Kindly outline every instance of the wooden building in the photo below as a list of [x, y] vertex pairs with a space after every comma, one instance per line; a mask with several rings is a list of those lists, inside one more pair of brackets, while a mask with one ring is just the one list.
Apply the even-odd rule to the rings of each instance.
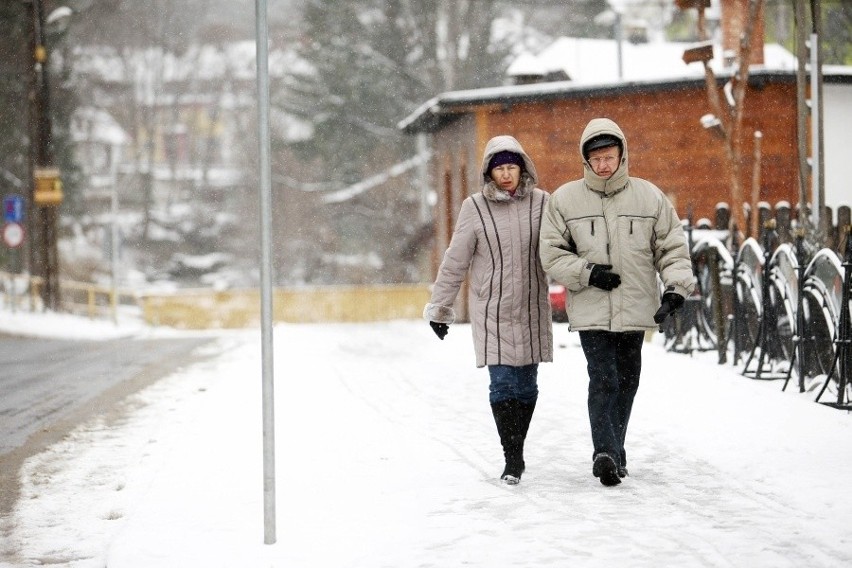
[[[443, 250], [446, 246], [463, 198], [481, 189], [479, 163], [488, 139], [499, 134], [515, 135], [536, 163], [541, 187], [551, 192], [564, 183], [582, 176], [579, 140], [588, 120], [603, 116], [613, 119], [625, 133], [630, 154], [630, 175], [646, 178], [658, 185], [674, 204], [681, 217], [712, 218], [719, 201], [730, 201], [724, 147], [711, 131], [701, 127], [700, 118], [708, 112], [704, 78], [678, 80], [638, 82], [608, 86], [575, 86], [567, 82], [454, 92], [440, 95], [402, 126], [409, 133], [430, 133], [436, 178], [431, 181], [438, 194], [436, 210], [437, 247]], [[782, 200], [798, 202], [798, 178], [796, 152], [796, 81], [793, 73], [755, 71], [750, 75], [742, 143], [745, 157], [742, 185], [750, 195], [752, 168], [753, 131], [762, 132], [761, 188], [760, 200], [775, 203]]]
[[[665, 192], [682, 218], [713, 219], [719, 202], [731, 203], [729, 172], [723, 144], [711, 128], [702, 127], [702, 117], [711, 112], [700, 62], [689, 67], [677, 56], [672, 56], [683, 67], [682, 75], [650, 79], [628, 78], [592, 83], [574, 80], [550, 82], [516, 84], [490, 88], [442, 93], [425, 103], [399, 124], [406, 133], [429, 137], [433, 158], [430, 183], [437, 194], [435, 212], [434, 269], [448, 244], [462, 200], [481, 189], [480, 162], [487, 141], [498, 134], [515, 135], [536, 164], [542, 189], [553, 191], [565, 182], [582, 177], [579, 138], [588, 121], [599, 116], [613, 119], [625, 133], [630, 154], [630, 175], [649, 179]], [[746, 94], [741, 143], [742, 153], [741, 184], [744, 200], [752, 197], [755, 133], [761, 132], [759, 202], [798, 204], [797, 95], [795, 64], [777, 68], [764, 63], [762, 34], [757, 34], [755, 63], [750, 70]], [[733, 12], [727, 6], [742, 10], [745, 4], [739, 0], [723, 0], [722, 32], [739, 38], [742, 22], [726, 20]], [[842, 85], [845, 93], [852, 94], [852, 76], [843, 71], [824, 80]], [[728, 62], [716, 72], [720, 97], [724, 100], [723, 87], [734, 73]], [[727, 53], [717, 46], [717, 59], [722, 61]]]

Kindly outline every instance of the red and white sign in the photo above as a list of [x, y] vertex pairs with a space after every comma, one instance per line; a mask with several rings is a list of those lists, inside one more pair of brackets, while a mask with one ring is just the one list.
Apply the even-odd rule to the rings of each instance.
[[21, 224], [14, 222], [8, 222], [3, 227], [3, 239], [6, 245], [11, 248], [17, 248], [23, 243], [24, 237], [24, 230]]

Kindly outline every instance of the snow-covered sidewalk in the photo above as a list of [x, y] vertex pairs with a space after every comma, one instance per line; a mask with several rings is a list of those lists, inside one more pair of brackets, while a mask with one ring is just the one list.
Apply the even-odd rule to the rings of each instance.
[[24, 464], [24, 489], [4, 551], [17, 550], [20, 566], [59, 563], [73, 567], [147, 568], [164, 567], [257, 567], [639, 566], [838, 566], [851, 564], [852, 501], [845, 474], [852, 464], [852, 416], [813, 402], [814, 393], [780, 392], [781, 382], [751, 381], [730, 365], [716, 365], [714, 353], [690, 356], [664, 352], [657, 338], [645, 345], [643, 373], [628, 440], [630, 477], [615, 488], [603, 487], [591, 474], [591, 448], [585, 399], [587, 377], [577, 335], [557, 324], [556, 362], [540, 366], [540, 400], [528, 435], [527, 470], [519, 486], [509, 487], [497, 482], [503, 461], [487, 398], [487, 370], [474, 368], [469, 326], [454, 325], [445, 341], [438, 341], [424, 322], [279, 326], [275, 330], [277, 489], [277, 544], [263, 545], [260, 332], [224, 334], [217, 344], [222, 354], [164, 380], [134, 398], [137, 408], [120, 424], [89, 423], [67, 440]]

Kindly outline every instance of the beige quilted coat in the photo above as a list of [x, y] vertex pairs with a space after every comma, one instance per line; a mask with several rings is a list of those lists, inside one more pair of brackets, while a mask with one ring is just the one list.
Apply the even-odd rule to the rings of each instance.
[[[658, 274], [665, 288], [686, 297], [693, 291], [696, 282], [682, 225], [671, 203], [658, 187], [645, 180], [629, 176], [627, 142], [622, 130], [610, 119], [593, 119], [581, 136], [580, 152], [585, 141], [599, 134], [611, 134], [623, 140], [623, 153], [619, 169], [608, 179], [597, 176], [584, 161], [584, 178], [564, 184], [551, 195], [540, 234], [542, 263], [549, 276], [569, 288], [568, 315], [571, 329], [622, 331], [651, 329], [657, 327], [652, 318], [660, 304], [660, 289], [657, 279]], [[614, 272], [621, 276], [621, 285], [610, 293], [589, 285], [590, 270], [593, 263], [611, 264]]]
[[[469, 278], [469, 301], [471, 324], [477, 367], [492, 365], [518, 366], [552, 361], [552, 327], [547, 278], [541, 264], [538, 250], [540, 222], [550, 194], [536, 187], [538, 179], [534, 164], [514, 137], [496, 136], [487, 143], [481, 166], [482, 191], [465, 199], [461, 207], [453, 235], [438, 272], [429, 303], [424, 308], [424, 319], [449, 324], [455, 321], [454, 303], [465, 277]], [[505, 149], [520, 154], [525, 161], [525, 170], [513, 197], [493, 183], [486, 169], [492, 156]]]

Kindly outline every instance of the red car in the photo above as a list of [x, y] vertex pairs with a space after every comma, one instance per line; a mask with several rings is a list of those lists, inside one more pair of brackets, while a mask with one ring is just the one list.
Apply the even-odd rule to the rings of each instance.
[[568, 289], [563, 285], [551, 281], [549, 285], [549, 298], [552, 311], [552, 320], [558, 322], [566, 322], [568, 321], [566, 309]]

